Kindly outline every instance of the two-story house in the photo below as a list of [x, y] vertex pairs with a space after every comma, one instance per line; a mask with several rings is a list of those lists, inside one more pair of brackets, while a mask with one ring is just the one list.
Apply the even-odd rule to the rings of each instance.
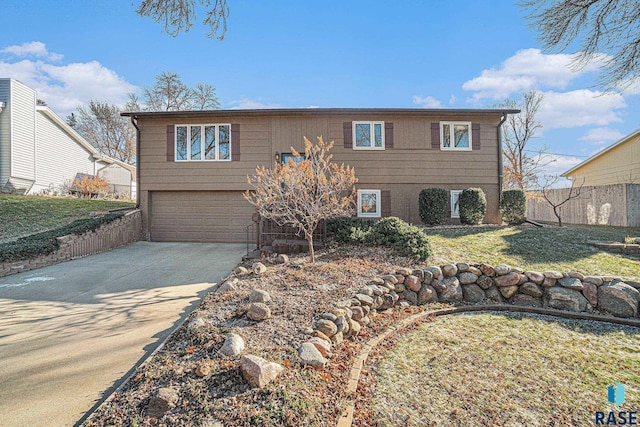
[[313, 142], [321, 134], [326, 141], [334, 141], [333, 161], [354, 166], [358, 180], [358, 216], [370, 218], [396, 216], [408, 222], [419, 224], [418, 194], [424, 188], [440, 187], [449, 191], [451, 198], [450, 222], [457, 223], [456, 199], [461, 191], [470, 187], [482, 187], [487, 197], [486, 223], [500, 223], [499, 202], [502, 184], [500, 136], [500, 127], [507, 115], [519, 111], [491, 109], [458, 110], [436, 109], [385, 109], [319, 108], [311, 109], [231, 110], [176, 112], [127, 112], [138, 129], [139, 203], [143, 215], [144, 233], [153, 241], [243, 242], [246, 238], [245, 227], [252, 222], [253, 206], [243, 199], [242, 192], [248, 188], [247, 175], [253, 175], [257, 165], [273, 166], [274, 162], [287, 160], [292, 148], [302, 152], [304, 135]]

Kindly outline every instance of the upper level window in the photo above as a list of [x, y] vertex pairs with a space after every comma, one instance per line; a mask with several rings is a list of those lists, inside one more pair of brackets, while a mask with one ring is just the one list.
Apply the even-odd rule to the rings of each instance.
[[440, 148], [443, 150], [472, 150], [471, 131], [472, 126], [470, 122], [440, 122], [441, 133], [440, 138], [441, 144]]
[[178, 161], [231, 161], [231, 149], [230, 124], [208, 124], [206, 125], [176, 125], [176, 142], [175, 159]]
[[353, 139], [354, 143], [353, 148], [358, 149], [385, 150], [384, 137], [384, 122], [363, 122], [357, 121], [353, 123]]

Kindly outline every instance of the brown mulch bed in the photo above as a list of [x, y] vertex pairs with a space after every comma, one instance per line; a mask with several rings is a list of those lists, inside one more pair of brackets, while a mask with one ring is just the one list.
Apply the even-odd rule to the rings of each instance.
[[[333, 349], [334, 354], [325, 370], [318, 371], [302, 366], [297, 357], [297, 347], [310, 337], [314, 321], [331, 308], [331, 303], [347, 298], [374, 276], [393, 272], [397, 266], [410, 267], [413, 263], [412, 259], [394, 256], [388, 249], [373, 247], [344, 246], [325, 249], [317, 253], [316, 262], [311, 264], [305, 255], [293, 256], [288, 264], [275, 264], [275, 258], [264, 259], [268, 271], [258, 277], [252, 273], [238, 277], [237, 291], [213, 293], [204, 298], [199, 308], [190, 315], [189, 319], [149, 361], [141, 366], [127, 384], [82, 425], [87, 426], [256, 426], [334, 426], [345, 408], [347, 396], [345, 389], [353, 357], [370, 337], [376, 335], [398, 320], [420, 310], [416, 307], [403, 310], [393, 310], [374, 316], [358, 337], [347, 340]], [[253, 354], [283, 365], [286, 369], [276, 381], [261, 389], [250, 387], [241, 376], [238, 358], [224, 358], [218, 352], [228, 332], [235, 332], [246, 340], [245, 354]], [[162, 386], [179, 390], [179, 399], [175, 407], [158, 420], [147, 415], [147, 406], [150, 400]], [[272, 301], [268, 303], [273, 317], [261, 322], [250, 321], [246, 315], [251, 289], [261, 289], [270, 292]], [[200, 377], [196, 371], [204, 366], [211, 372]]]

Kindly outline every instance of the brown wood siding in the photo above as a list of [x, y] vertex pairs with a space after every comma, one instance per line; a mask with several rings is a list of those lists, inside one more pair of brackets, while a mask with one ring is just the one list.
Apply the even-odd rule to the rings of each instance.
[[[391, 214], [415, 223], [420, 222], [417, 210], [418, 193], [421, 189], [437, 186], [449, 190], [480, 186], [487, 195], [490, 213], [487, 217], [498, 221], [498, 183], [497, 124], [502, 116], [498, 114], [382, 114], [326, 114], [317, 116], [275, 115], [245, 116], [231, 113], [229, 117], [211, 118], [176, 119], [141, 117], [139, 123], [141, 130], [140, 191], [161, 192], [179, 191], [200, 192], [222, 191], [239, 192], [248, 189], [247, 175], [253, 175], [257, 165], [272, 167], [275, 153], [289, 152], [292, 146], [297, 150], [303, 150], [302, 137], [307, 136], [313, 143], [320, 134], [327, 140], [336, 142], [332, 151], [334, 162], [352, 165], [359, 180], [358, 187], [391, 191]], [[232, 123], [241, 125], [241, 160], [225, 162], [167, 162], [166, 141], [167, 126], [178, 123]], [[382, 151], [354, 150], [345, 141], [351, 138], [351, 122], [360, 120], [393, 122], [393, 148]], [[472, 151], [443, 151], [439, 149], [439, 121], [466, 121], [479, 124], [481, 147]], [[345, 123], [349, 124], [349, 132], [345, 131]], [[432, 131], [432, 123], [437, 131]]]
[[228, 192], [224, 191], [204, 192], [193, 191], [173, 192], [153, 191], [150, 196], [151, 202], [150, 228], [152, 241], [201, 242], [227, 242], [240, 243], [246, 241], [245, 227], [252, 223], [251, 216], [255, 210], [242, 196], [242, 192]]

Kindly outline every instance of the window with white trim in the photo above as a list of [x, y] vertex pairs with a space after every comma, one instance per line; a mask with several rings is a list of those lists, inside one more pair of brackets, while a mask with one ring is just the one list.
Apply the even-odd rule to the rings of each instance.
[[231, 161], [231, 124], [204, 124], [202, 125], [190, 124], [188, 125], [176, 125], [175, 132], [175, 161]]
[[451, 190], [450, 193], [451, 213], [451, 217], [454, 218], [458, 218], [460, 217], [459, 212], [459, 197], [463, 190]]
[[385, 150], [384, 135], [384, 122], [375, 122], [353, 121], [353, 149], [359, 150]]
[[357, 217], [381, 217], [381, 190], [358, 190], [357, 195]]
[[472, 150], [472, 126], [471, 122], [440, 122], [440, 140], [441, 144], [440, 146], [441, 150], [455, 150], [468, 151]]

